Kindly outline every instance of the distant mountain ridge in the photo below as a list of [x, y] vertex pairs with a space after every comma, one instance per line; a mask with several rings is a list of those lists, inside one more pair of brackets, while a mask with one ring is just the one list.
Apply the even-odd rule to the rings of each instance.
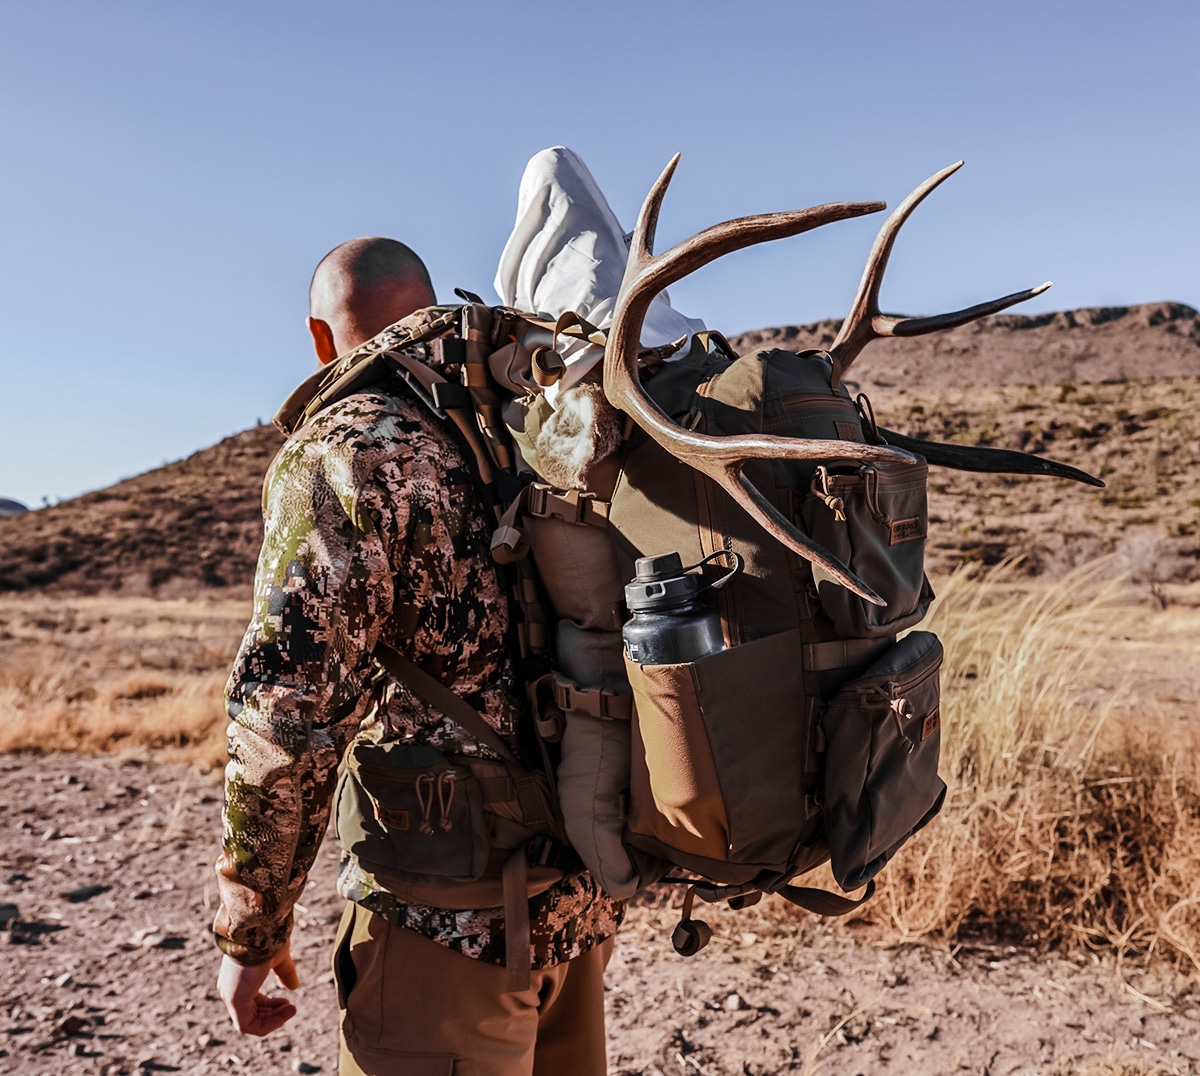
[[[1091, 308], [1029, 316], [1003, 314], [929, 336], [874, 341], [852, 367], [851, 378], [865, 388], [903, 388], [921, 394], [977, 385], [1040, 384], [1073, 384], [1150, 380], [1200, 375], [1200, 312], [1184, 303], [1164, 302], [1132, 306]], [[798, 349], [831, 347], [842, 321], [826, 320], [812, 324], [750, 331], [730, 339], [739, 354], [760, 348]]]
[[[1176, 540], [1191, 542], [1200, 525], [1185, 518], [1189, 496], [1200, 506], [1195, 438], [1189, 435], [1193, 388], [1181, 387], [1164, 407], [1135, 407], [1132, 400], [1118, 400], [1122, 383], [1200, 378], [1200, 315], [1189, 305], [1165, 302], [1139, 306], [1096, 308], [1032, 316], [1002, 315], [933, 336], [873, 342], [853, 368], [850, 377], [868, 391], [877, 390], [883, 424], [919, 435], [1042, 451], [1098, 473], [1113, 471], [1113, 488], [1124, 473], [1158, 475], [1168, 464], [1179, 469], [1179, 508], [1171, 518]], [[0, 591], [40, 590], [83, 594], [109, 592], [181, 597], [232, 587], [248, 594], [262, 534], [260, 506], [262, 476], [284, 439], [273, 426], [260, 426], [235, 435], [188, 458], [51, 507], [0, 518]], [[831, 319], [811, 325], [758, 330], [732, 338], [736, 349], [829, 347], [840, 323]], [[1106, 494], [1136, 527], [1166, 526], [1144, 513], [1160, 493], [1131, 488]], [[971, 556], [976, 527], [965, 518], [961, 524], [971, 536], [956, 539], [943, 553], [949, 563]], [[991, 537], [990, 557], [1025, 548], [1025, 536]], [[1134, 468], [1129, 438], [1152, 439], [1137, 451], [1147, 458]], [[1114, 387], [1095, 393], [1074, 392], [1073, 386], [1106, 382]], [[969, 501], [976, 483], [973, 476], [954, 503]], [[1022, 386], [1061, 386], [1053, 390], [1024, 392]], [[987, 386], [996, 391], [963, 394], [959, 390]], [[1027, 528], [1030, 535], [1046, 525], [1040, 517]], [[1200, 549], [1186, 556], [1200, 564]]]

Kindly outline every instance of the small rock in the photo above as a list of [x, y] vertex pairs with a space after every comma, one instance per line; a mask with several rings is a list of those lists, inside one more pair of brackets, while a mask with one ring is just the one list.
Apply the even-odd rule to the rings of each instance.
[[56, 986], [62, 988], [72, 984], [73, 980], [71, 973], [65, 972], [53, 980]]
[[66, 1036], [77, 1035], [89, 1028], [89, 1021], [76, 1015], [72, 1015], [65, 1018], [55, 1029], [55, 1034], [59, 1036]]
[[753, 932], [743, 932], [740, 939], [742, 947], [749, 947], [755, 944], [758, 939], [758, 935]]
[[105, 885], [89, 884], [74, 889], [61, 894], [62, 898], [72, 903], [81, 903], [107, 891], [110, 887]]
[[200, 1047], [205, 1049], [222, 1044], [222, 1041], [213, 1036], [209, 1031], [203, 1031], [197, 1038], [197, 1042]]
[[298, 1058], [292, 1061], [291, 1067], [294, 1072], [302, 1074], [311, 1074], [320, 1072], [322, 1068], [318, 1065], [314, 1065]]
[[745, 1003], [738, 993], [734, 992], [727, 996], [723, 1003], [723, 1008], [729, 1012], [737, 1011], [745, 1007]]
[[44, 831], [40, 839], [44, 841], [58, 840], [62, 838], [62, 834], [55, 827], [51, 826]]
[[27, 882], [31, 880], [29, 875], [23, 872], [13, 872], [8, 875], [6, 879], [6, 884], [11, 885], [23, 882]]
[[0, 929], [8, 929], [12, 923], [19, 918], [19, 910], [17, 905], [12, 903], [0, 903]]
[[157, 927], [142, 928], [135, 932], [130, 941], [133, 946], [147, 949], [161, 946], [166, 939], [166, 935]]

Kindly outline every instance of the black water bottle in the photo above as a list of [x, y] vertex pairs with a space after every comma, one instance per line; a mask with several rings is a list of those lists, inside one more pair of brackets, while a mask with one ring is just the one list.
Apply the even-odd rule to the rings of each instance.
[[[622, 629], [625, 652], [630, 661], [643, 665], [676, 664], [692, 662], [726, 648], [719, 614], [706, 593], [725, 585], [742, 567], [741, 556], [721, 551], [686, 569], [678, 552], [639, 558], [635, 563], [635, 577], [625, 588], [626, 603], [632, 615]], [[692, 570], [717, 557], [734, 559], [734, 567], [715, 583]]]

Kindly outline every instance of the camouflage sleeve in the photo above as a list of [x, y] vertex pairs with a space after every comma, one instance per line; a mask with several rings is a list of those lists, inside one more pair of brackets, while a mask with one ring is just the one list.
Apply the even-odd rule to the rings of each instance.
[[264, 503], [264, 541], [257, 569], [254, 612], [225, 690], [230, 719], [222, 850], [217, 866], [220, 907], [214, 929], [220, 949], [243, 964], [268, 961], [286, 943], [291, 927], [292, 907], [301, 893], [326, 828], [338, 764], [371, 701], [372, 651], [394, 600], [388, 548], [405, 527], [403, 499], [383, 495], [355, 474], [353, 447], [332, 425], [287, 443], [268, 474]]

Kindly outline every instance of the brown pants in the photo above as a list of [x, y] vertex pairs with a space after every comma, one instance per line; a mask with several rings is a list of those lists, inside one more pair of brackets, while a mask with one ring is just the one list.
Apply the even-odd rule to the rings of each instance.
[[388, 920], [349, 902], [342, 918], [334, 951], [334, 969], [341, 1011], [339, 1076], [606, 1076], [603, 975], [615, 941], [611, 939], [570, 962], [533, 972], [529, 990], [508, 993], [506, 968], [468, 958], [413, 931], [393, 926]]

